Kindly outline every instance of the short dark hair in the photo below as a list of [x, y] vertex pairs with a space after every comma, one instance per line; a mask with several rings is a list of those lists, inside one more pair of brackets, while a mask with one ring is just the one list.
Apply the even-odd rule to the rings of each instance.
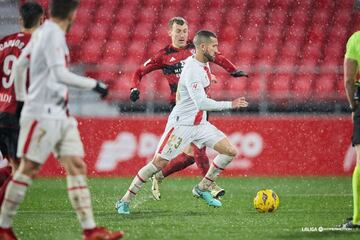
[[198, 31], [195, 35], [193, 42], [195, 46], [199, 46], [202, 42], [207, 41], [212, 37], [215, 38], [217, 38], [217, 35], [213, 32], [206, 30], [202, 30]]
[[171, 29], [174, 24], [175, 23], [179, 25], [184, 25], [184, 24], [188, 25], [187, 21], [182, 17], [177, 16], [172, 18], [171, 18], [168, 23], [168, 28]]
[[38, 22], [41, 17], [44, 13], [43, 8], [38, 3], [34, 2], [25, 2], [20, 8], [20, 15], [23, 21], [23, 27], [29, 29], [35, 26]]
[[79, 0], [52, 0], [50, 6], [50, 14], [53, 18], [54, 17], [61, 19], [66, 19], [71, 12], [75, 10], [78, 6], [79, 4]]

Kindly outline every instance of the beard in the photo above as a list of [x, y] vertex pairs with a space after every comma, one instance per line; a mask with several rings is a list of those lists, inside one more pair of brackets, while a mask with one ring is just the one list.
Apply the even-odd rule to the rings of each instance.
[[207, 59], [208, 61], [213, 62], [215, 58], [215, 57], [210, 55], [208, 51], [206, 50], [204, 53], [204, 55]]

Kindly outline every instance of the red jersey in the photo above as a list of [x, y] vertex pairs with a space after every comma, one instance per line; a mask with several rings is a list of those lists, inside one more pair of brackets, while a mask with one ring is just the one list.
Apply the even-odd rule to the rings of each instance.
[[[195, 53], [195, 47], [191, 41], [188, 41], [187, 45], [183, 48], [176, 48], [171, 45], [169, 45], [162, 49], [153, 57], [144, 63], [144, 65], [137, 69], [132, 79], [132, 88], [139, 88], [140, 82], [142, 77], [148, 73], [156, 70], [161, 69], [163, 73], [169, 84], [170, 89], [171, 93], [170, 98], [170, 103], [175, 104], [177, 86], [184, 64], [184, 60]], [[214, 63], [220, 66], [230, 73], [235, 71], [236, 67], [226, 58], [222, 54], [217, 54], [215, 58]]]
[[31, 34], [19, 32], [19, 33], [12, 34], [5, 37], [0, 40], [0, 76], [1, 80], [0, 87], [0, 125], [5, 126], [11, 126], [9, 127], [17, 126], [16, 111], [16, 102], [14, 86], [14, 79], [10, 79], [11, 71], [14, 62], [20, 55], [25, 46], [27, 45], [31, 37]]

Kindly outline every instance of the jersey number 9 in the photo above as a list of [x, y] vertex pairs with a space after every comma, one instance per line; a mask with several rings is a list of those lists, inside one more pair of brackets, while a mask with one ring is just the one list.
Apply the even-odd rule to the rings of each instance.
[[3, 66], [3, 71], [2, 84], [4, 88], [10, 88], [12, 85], [14, 81], [13, 75], [11, 75], [11, 69], [13, 65], [17, 58], [13, 55], [9, 55], [4, 59]]

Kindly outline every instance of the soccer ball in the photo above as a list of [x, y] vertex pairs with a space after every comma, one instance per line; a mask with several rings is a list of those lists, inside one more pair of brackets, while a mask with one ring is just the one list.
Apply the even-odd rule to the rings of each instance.
[[273, 190], [269, 189], [264, 189], [266, 190], [261, 190], [257, 192], [256, 196], [253, 201], [254, 207], [257, 211], [261, 213], [272, 212], [276, 211], [279, 206], [280, 201], [278, 196]]

